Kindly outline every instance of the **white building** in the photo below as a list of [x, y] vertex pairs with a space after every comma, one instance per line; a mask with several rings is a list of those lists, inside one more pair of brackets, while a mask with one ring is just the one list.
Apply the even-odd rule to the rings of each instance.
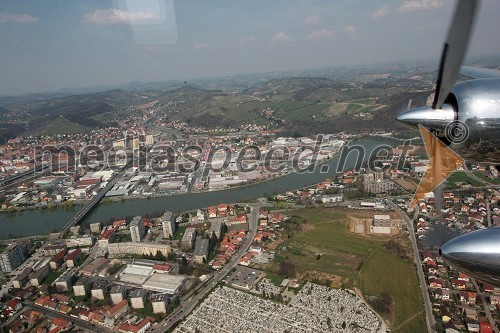
[[391, 232], [391, 219], [389, 215], [374, 215], [372, 222], [371, 228], [371, 232], [373, 233], [382, 234], [390, 234]]

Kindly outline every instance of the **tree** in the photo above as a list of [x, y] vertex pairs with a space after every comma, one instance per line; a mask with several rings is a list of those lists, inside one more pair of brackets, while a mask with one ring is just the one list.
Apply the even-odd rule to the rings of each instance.
[[278, 274], [283, 276], [287, 278], [291, 278], [295, 277], [296, 272], [295, 271], [295, 267], [293, 263], [289, 261], [284, 261], [280, 263], [278, 270]]
[[167, 258], [165, 257], [161, 251], [157, 250], [157, 251], [154, 258], [156, 259], [154, 260], [162, 261], [166, 261]]

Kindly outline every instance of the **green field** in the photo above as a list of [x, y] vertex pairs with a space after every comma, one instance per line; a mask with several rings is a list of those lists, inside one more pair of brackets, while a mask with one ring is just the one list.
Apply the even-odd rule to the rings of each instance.
[[462, 171], [458, 171], [453, 173], [448, 177], [446, 181], [450, 183], [454, 183], [465, 182], [470, 184], [470, 185], [478, 187], [479, 186], [483, 186], [484, 184], [472, 178]]
[[474, 175], [488, 183], [495, 184], [495, 185], [499, 185], [500, 183], [500, 179], [492, 179], [487, 177], [483, 172], [479, 171], [475, 171], [474, 174]]
[[53, 283], [62, 273], [63, 272], [52, 271], [54, 272], [50, 272], [45, 279], [44, 278], [43, 284], [49, 285]]
[[186, 227], [184, 226], [179, 226], [175, 231], [174, 235], [174, 239], [177, 240], [181, 240], [184, 234]]
[[[305, 270], [313, 270], [344, 277], [353, 282], [357, 275], [357, 270], [367, 256], [378, 247], [382, 245], [385, 241], [379, 239], [353, 234], [348, 231], [345, 222], [346, 214], [329, 209], [303, 209], [296, 211], [290, 212], [290, 215], [296, 215], [306, 219], [308, 226], [306, 229], [293, 235], [291, 239], [285, 243], [287, 250], [282, 253], [298, 267]], [[321, 260], [316, 260], [316, 253], [321, 253]]]
[[402, 260], [388, 252], [382, 248], [378, 248], [365, 263], [361, 269], [359, 281], [360, 288], [365, 296], [378, 296], [385, 291], [392, 297], [393, 303], [392, 305], [393, 313], [391, 332], [404, 333], [425, 332], [425, 321], [422, 296], [417, 274], [413, 263], [407, 262]]
[[[418, 279], [414, 265], [386, 251], [383, 246], [390, 238], [354, 234], [348, 230], [346, 212], [325, 208], [305, 209], [288, 212], [288, 215], [300, 216], [306, 220], [306, 225], [283, 243], [277, 253], [277, 261], [287, 260], [292, 262], [296, 268], [296, 272], [314, 271], [343, 277], [343, 283], [349, 287], [359, 286], [364, 295], [377, 296], [383, 291], [387, 292], [393, 300], [392, 314], [387, 316], [391, 323], [391, 328], [397, 328], [392, 332], [425, 332], [422, 302]], [[405, 243], [409, 243], [404, 237], [399, 238]], [[362, 217], [356, 215], [364, 213], [353, 212], [353, 216]], [[315, 256], [321, 254], [320, 260]]]
[[287, 120], [297, 120], [307, 118], [314, 116], [321, 116], [324, 110], [332, 106], [328, 104], [316, 104], [318, 105], [307, 106], [303, 108], [292, 110], [281, 112], [277, 112], [276, 115], [280, 118]]
[[66, 134], [70, 134], [83, 133], [90, 132], [91, 128], [79, 125], [70, 121], [61, 116], [56, 118], [52, 121], [28, 133], [30, 135], [43, 135]]

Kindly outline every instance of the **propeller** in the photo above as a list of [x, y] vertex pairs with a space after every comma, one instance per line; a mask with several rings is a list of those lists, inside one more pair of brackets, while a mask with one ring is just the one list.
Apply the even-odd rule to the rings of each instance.
[[[459, 0], [457, 4], [447, 36], [442, 49], [436, 85], [436, 89], [432, 106], [428, 106], [410, 109], [398, 115], [397, 119], [404, 124], [414, 128], [420, 125], [429, 128], [433, 133], [446, 131], [447, 127], [456, 120], [456, 110], [450, 105], [445, 102], [456, 80], [467, 50], [476, 14], [478, 8], [479, 0]], [[439, 185], [436, 180], [441, 179], [443, 166], [441, 157], [442, 149], [437, 142], [438, 138], [434, 136], [435, 141], [428, 148], [428, 154], [432, 154], [433, 158], [432, 160], [430, 180], [435, 186]], [[435, 192], [436, 208], [440, 217], [442, 216], [441, 208], [443, 207], [442, 187], [440, 185]]]
[[420, 124], [435, 130], [442, 130], [455, 119], [455, 112], [451, 106], [449, 107], [444, 103], [450, 92], [456, 80], [466, 52], [476, 14], [478, 8], [479, 0], [459, 0], [449, 29], [447, 37], [444, 43], [439, 66], [434, 99], [432, 106], [409, 109], [399, 114], [397, 118], [402, 123], [414, 128]]
[[455, 9], [454, 17], [449, 29], [447, 37], [443, 46], [438, 74], [435, 97], [432, 107], [434, 109], [440, 109], [442, 106], [456, 80], [460, 67], [463, 62], [471, 34], [475, 16], [477, 11], [479, 0], [460, 0]]

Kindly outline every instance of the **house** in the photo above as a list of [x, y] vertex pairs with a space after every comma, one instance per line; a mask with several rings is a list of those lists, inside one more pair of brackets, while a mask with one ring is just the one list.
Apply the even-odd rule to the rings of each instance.
[[476, 310], [473, 308], [464, 308], [463, 313], [465, 317], [469, 319], [476, 320], [478, 319], [478, 315]]
[[122, 333], [145, 333], [151, 326], [151, 325], [154, 321], [151, 317], [147, 317], [142, 320], [142, 321], [135, 325], [130, 324], [122, 323], [118, 325], [117, 330]]
[[482, 333], [493, 333], [493, 329], [491, 324], [487, 322], [482, 322], [478, 325], [480, 325], [479, 332]]
[[215, 207], [209, 207], [208, 210], [208, 217], [211, 218], [216, 218], [217, 216], [217, 208]]
[[55, 326], [61, 330], [65, 330], [69, 329], [72, 325], [71, 322], [59, 317], [57, 317], [52, 320], [52, 325]]
[[32, 267], [26, 267], [18, 276], [18, 277], [13, 280], [13, 287], [18, 289], [23, 288], [26, 283], [30, 280], [29, 276], [32, 271]]
[[244, 266], [248, 266], [253, 256], [253, 253], [249, 252], [248, 252], [241, 258], [239, 264]]
[[33, 272], [30, 276], [30, 282], [32, 286], [39, 286], [45, 278], [49, 273], [50, 272], [49, 268], [50, 267], [46, 265], [39, 268], [39, 269]]
[[468, 332], [479, 332], [480, 328], [480, 327], [479, 323], [475, 320], [469, 318], [465, 318], [467, 319], [465, 320]]
[[126, 313], [129, 307], [128, 303], [126, 299], [124, 299], [112, 307], [106, 312], [106, 316], [112, 319], [116, 319], [120, 317], [125, 313]]
[[22, 309], [22, 305], [20, 301], [16, 299], [12, 299], [6, 303], [6, 308], [11, 311], [16, 312]]
[[59, 268], [64, 262], [64, 258], [67, 253], [67, 251], [68, 250], [64, 249], [59, 252], [59, 253], [55, 255], [49, 263], [51, 269], [55, 270]]
[[452, 279], [451, 282], [452, 286], [456, 289], [461, 290], [465, 290], [466, 288], [466, 282], [462, 280], [454, 279]]
[[471, 304], [475, 304], [477, 295], [476, 292], [465, 291], [461, 291], [460, 294], [460, 296], [461, 302], [466, 303], [464, 302]]
[[76, 262], [82, 255], [82, 251], [78, 248], [66, 255], [66, 259], [67, 267], [74, 267]]
[[435, 277], [429, 277], [429, 287], [432, 288], [442, 288], [444, 287], [444, 283], [443, 280], [439, 279]]

